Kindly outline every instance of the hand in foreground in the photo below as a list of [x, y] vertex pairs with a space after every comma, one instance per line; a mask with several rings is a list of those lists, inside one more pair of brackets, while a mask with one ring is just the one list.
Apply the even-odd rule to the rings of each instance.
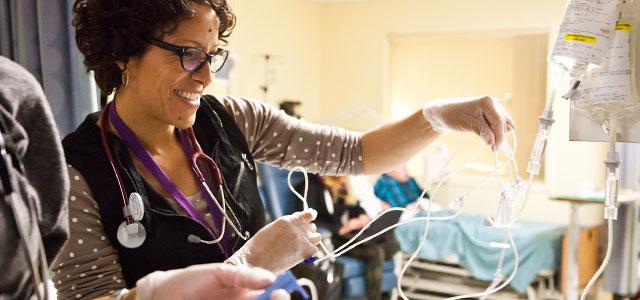
[[242, 264], [264, 268], [277, 274], [294, 266], [306, 259], [317, 254], [318, 249], [315, 245], [319, 244], [321, 240], [321, 234], [316, 232], [316, 225], [310, 222], [316, 219], [317, 213], [315, 210], [310, 209], [302, 212], [297, 212], [291, 215], [280, 217], [257, 232], [255, 236], [248, 240], [246, 244], [232, 255], [226, 262], [239, 265]]
[[[196, 300], [203, 299], [225, 299], [244, 300], [255, 299], [263, 293], [265, 289], [275, 281], [275, 275], [263, 269], [244, 266], [237, 266], [221, 263], [193, 265], [187, 268], [167, 271], [157, 271], [150, 274], [137, 281], [136, 288], [136, 300], [159, 299], [192, 299]], [[289, 300], [289, 295], [282, 290], [272, 293], [271, 300]]]

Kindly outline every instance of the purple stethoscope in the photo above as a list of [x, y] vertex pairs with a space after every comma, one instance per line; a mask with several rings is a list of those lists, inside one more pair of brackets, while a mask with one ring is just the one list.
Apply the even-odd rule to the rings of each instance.
[[[133, 131], [119, 118], [113, 101], [107, 105], [101, 116], [101, 140], [113, 173], [116, 178], [122, 199], [124, 220], [119, 226], [117, 232], [118, 241], [125, 247], [130, 248], [140, 247], [146, 239], [146, 230], [140, 222], [144, 214], [144, 206], [141, 195], [134, 191], [127, 197], [123, 182], [115, 163], [107, 140], [107, 130], [110, 120], [119, 135], [126, 143], [136, 156], [158, 181], [166, 192], [170, 194], [187, 213], [193, 219], [202, 225], [215, 237], [217, 232], [218, 237], [211, 241], [202, 240], [200, 237], [190, 234], [186, 240], [192, 243], [219, 244], [225, 256], [229, 257], [232, 253], [231, 239], [228, 232], [225, 232], [227, 221], [237, 236], [244, 240], [248, 240], [250, 236], [249, 231], [242, 234], [235, 224], [227, 214], [221, 172], [214, 160], [205, 154], [196, 139], [193, 129], [179, 130], [177, 132], [185, 152], [190, 156], [190, 164], [200, 184], [201, 192], [207, 203], [208, 208], [214, 221], [215, 227], [209, 226], [204, 216], [200, 214], [157, 163], [137, 138]], [[222, 205], [217, 201], [207, 183], [210, 178], [209, 173], [202, 172], [201, 167], [205, 167], [213, 172], [214, 183], [218, 188], [218, 195]], [[218, 233], [216, 228], [222, 229]]]

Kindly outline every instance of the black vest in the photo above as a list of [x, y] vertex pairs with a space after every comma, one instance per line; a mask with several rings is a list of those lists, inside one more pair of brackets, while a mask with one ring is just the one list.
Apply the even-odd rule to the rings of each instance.
[[[146, 240], [140, 247], [133, 249], [125, 248], [118, 242], [116, 234], [118, 226], [124, 221], [122, 210], [122, 199], [117, 185], [116, 178], [111, 169], [100, 138], [100, 129], [96, 124], [100, 113], [93, 113], [87, 117], [77, 130], [64, 138], [63, 145], [67, 161], [82, 174], [99, 206], [103, 226], [112, 245], [116, 248], [126, 283], [128, 287], [133, 287], [138, 279], [154, 271], [182, 268], [196, 264], [224, 261], [225, 257], [219, 245], [195, 244], [187, 241], [188, 235], [193, 234], [205, 240], [213, 239], [208, 230], [198, 222], [188, 217], [178, 215], [171, 207], [164, 198], [149, 186], [135, 169], [125, 142], [110, 132], [108, 138], [118, 172], [122, 175], [127, 196], [135, 190], [142, 195], [145, 208], [144, 217], [141, 221], [147, 232]], [[244, 136], [232, 118], [225, 110], [221, 103], [211, 96], [203, 96], [193, 127], [197, 139], [205, 153], [213, 158], [219, 166], [224, 178], [225, 186], [225, 197], [228, 202], [227, 211], [233, 220], [230, 208], [241, 225], [241, 233], [247, 231], [253, 236], [265, 223], [264, 209], [258, 192], [254, 163]], [[234, 251], [243, 245], [244, 241], [233, 234]], [[228, 225], [226, 230], [232, 230]]]

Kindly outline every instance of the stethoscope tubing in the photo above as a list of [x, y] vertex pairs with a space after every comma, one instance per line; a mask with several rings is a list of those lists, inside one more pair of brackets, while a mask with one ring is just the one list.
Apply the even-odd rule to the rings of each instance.
[[128, 198], [125, 191], [123, 181], [115, 165], [114, 159], [111, 150], [109, 146], [107, 135], [108, 121], [108, 106], [113, 104], [109, 103], [101, 115], [100, 129], [101, 133], [101, 139], [105, 153], [106, 153], [112, 172], [115, 176], [122, 200], [123, 210], [125, 221], [128, 225], [134, 223], [135, 221], [133, 218], [129, 209], [129, 205]]
[[[226, 222], [222, 222], [222, 228], [220, 237], [213, 241], [219, 241], [224, 234], [225, 230], [225, 223], [229, 222], [232, 229], [241, 239], [248, 240], [249, 236], [241, 233], [239, 229], [235, 226], [233, 222], [226, 212], [226, 201], [223, 188], [223, 181], [221, 172], [215, 161], [214, 161], [204, 153], [197, 140], [193, 129], [190, 128], [185, 131], [187, 131], [188, 139], [191, 145], [191, 149], [193, 152], [191, 161], [193, 170], [201, 185], [220, 211], [223, 217]], [[212, 191], [206, 183], [206, 180], [204, 174], [200, 169], [197, 163], [198, 156], [207, 161], [212, 168], [218, 189], [222, 206], [216, 201]]]
[[[242, 234], [241, 232], [228, 215], [226, 211], [227, 207], [223, 189], [222, 176], [219, 168], [216, 163], [212, 159], [205, 155], [197, 141], [193, 129], [190, 128], [185, 131], [191, 146], [194, 152], [192, 156], [192, 168], [202, 187], [206, 192], [205, 197], [209, 196], [220, 212], [223, 218], [219, 237], [208, 243], [219, 243], [224, 237], [226, 229], [226, 223], [229, 222], [232, 229], [237, 235], [237, 236], [245, 241], [249, 239], [249, 234]], [[109, 119], [109, 105], [114, 105], [114, 102], [108, 104], [101, 116], [101, 140], [113, 174], [115, 175], [117, 184], [122, 198], [123, 214], [127, 225], [136, 223], [136, 220], [132, 216], [122, 177], [118, 171], [109, 144], [107, 136], [107, 131]], [[202, 156], [212, 168], [215, 180], [220, 192], [220, 198], [222, 205], [216, 200], [204, 177], [204, 173], [202, 173], [196, 162], [198, 156]], [[185, 136], [181, 135], [181, 138]]]

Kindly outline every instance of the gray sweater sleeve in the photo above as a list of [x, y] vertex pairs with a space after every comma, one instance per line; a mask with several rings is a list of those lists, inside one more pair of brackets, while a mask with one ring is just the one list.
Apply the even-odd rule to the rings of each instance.
[[[16, 153], [24, 165], [25, 175], [15, 173], [19, 180], [21, 195], [16, 200], [24, 209], [19, 217], [28, 220], [30, 224], [37, 224], [41, 232], [48, 261], [51, 262], [68, 237], [68, 221], [66, 199], [69, 187], [61, 143], [52, 114], [42, 90], [34, 77], [21, 67], [8, 59], [0, 56], [0, 112], [8, 130], [7, 137], [14, 141]], [[0, 245], [17, 245], [15, 230], [15, 224], [4, 201], [0, 205]], [[0, 267], [5, 270], [10, 269], [19, 274], [21, 268], [26, 268], [27, 262], [15, 263], [23, 257], [21, 247], [0, 247]], [[0, 298], [1, 298], [11, 279], [5, 276], [0, 282]], [[17, 291], [30, 281], [23, 279], [19, 282], [14, 282], [13, 291]], [[29, 211], [35, 211], [37, 220], [31, 220]], [[35, 241], [33, 235], [30, 240]]]
[[232, 97], [225, 97], [220, 99], [227, 111], [232, 116], [247, 140], [252, 156], [256, 161], [269, 163], [276, 166], [289, 169], [299, 166], [303, 167], [309, 172], [327, 175], [360, 175], [364, 173], [364, 167], [362, 153], [362, 134], [341, 128], [316, 124], [294, 118], [273, 107], [258, 101]]

